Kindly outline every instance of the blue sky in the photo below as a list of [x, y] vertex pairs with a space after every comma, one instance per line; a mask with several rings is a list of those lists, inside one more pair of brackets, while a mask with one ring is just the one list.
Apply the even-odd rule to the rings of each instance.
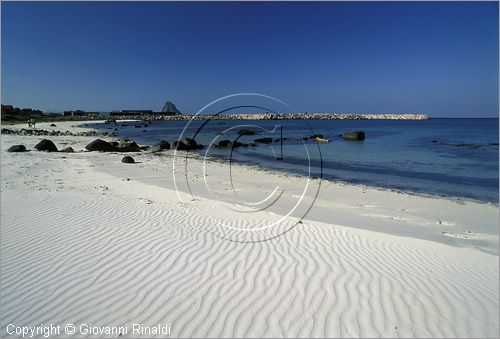
[[434, 116], [498, 116], [498, 3], [430, 2], [409, 3], [397, 2], [376, 3], [358, 2], [276, 3], [124, 2], [2, 2], [2, 61], [2, 103], [55, 111], [74, 109], [108, 111], [118, 109], [160, 109], [166, 100], [173, 101], [183, 113], [194, 113], [210, 101], [229, 94], [241, 92], [258, 92], [281, 99], [299, 111], [318, 112], [426, 112]]

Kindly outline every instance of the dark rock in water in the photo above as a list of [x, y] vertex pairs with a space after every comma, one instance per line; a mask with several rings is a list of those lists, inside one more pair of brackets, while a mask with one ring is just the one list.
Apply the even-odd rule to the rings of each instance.
[[477, 148], [481, 146], [480, 144], [466, 143], [462, 143], [458, 144], [453, 144], [453, 146], [460, 147]]
[[245, 135], [255, 135], [255, 131], [250, 130], [246, 129], [242, 129], [238, 131], [238, 134], [242, 136]]
[[97, 139], [92, 142], [88, 144], [85, 148], [90, 151], [97, 151], [108, 152], [117, 151], [117, 147], [105, 141], [100, 139]]
[[255, 143], [250, 143], [248, 146], [254, 147], [259, 146]]
[[348, 132], [341, 135], [342, 138], [346, 140], [352, 141], [363, 140], [365, 139], [365, 133], [362, 131], [355, 131], [351, 132]]
[[182, 114], [176, 107], [172, 102], [168, 101], [167, 101], [163, 107], [162, 110], [163, 113], [172, 113], [176, 115], [182, 115]]
[[285, 137], [283, 138], [279, 138], [275, 139], [275, 142], [277, 142], [289, 140], [289, 138]]
[[7, 151], [8, 152], [26, 152], [27, 150], [25, 146], [23, 145], [14, 145], [10, 147]]
[[175, 141], [173, 146], [178, 150], [189, 150], [200, 149], [204, 147], [203, 145], [197, 144], [195, 140], [188, 138], [184, 137], [177, 141]]
[[263, 138], [255, 139], [254, 142], [265, 143], [272, 143], [273, 141], [273, 139], [269, 137], [265, 137], [267, 138]]
[[437, 140], [433, 140], [430, 142], [434, 143], [437, 143]]
[[495, 146], [499, 146], [499, 143], [490, 143], [489, 145]]
[[72, 147], [67, 147], [63, 149], [59, 152], [62, 152], [73, 153], [74, 151]]
[[226, 139], [227, 140], [222, 140], [214, 144], [215, 147], [229, 147], [232, 143], [231, 141]]
[[249, 145], [237, 141], [223, 140], [222, 140], [217, 143], [213, 145], [216, 147], [220, 147], [218, 148], [227, 147], [233, 148], [242, 147], [246, 147]]
[[129, 125], [125, 124], [122, 124], [119, 126], [123, 127], [127, 127]]
[[141, 125], [136, 124], [135, 123], [134, 128], [140, 128], [143, 126]]
[[119, 144], [119, 142], [117, 141], [113, 141], [111, 142], [110, 143], [110, 144], [117, 147]]
[[233, 149], [234, 148], [239, 147], [246, 147], [249, 145], [247, 144], [236, 141], [235, 140], [232, 144]]
[[50, 123], [50, 127], [56, 127], [56, 125], [52, 123], [51, 125]]
[[130, 156], [126, 156], [122, 158], [121, 162], [124, 163], [133, 163], [135, 162], [133, 158]]
[[55, 152], [59, 151], [58, 150], [55, 144], [51, 141], [47, 139], [45, 139], [41, 141], [34, 147], [39, 151]]
[[121, 141], [117, 147], [117, 150], [121, 152], [136, 152], [140, 151], [140, 147], [133, 141]]

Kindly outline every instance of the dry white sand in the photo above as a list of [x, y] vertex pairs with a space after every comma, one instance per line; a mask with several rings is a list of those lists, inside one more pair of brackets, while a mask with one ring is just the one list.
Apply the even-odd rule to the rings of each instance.
[[[78, 333], [81, 325], [128, 327], [121, 337], [138, 337], [131, 332], [134, 322], [146, 325], [171, 324], [171, 337], [214, 337], [378, 336], [499, 337], [499, 277], [498, 242], [499, 207], [495, 205], [419, 196], [365, 187], [310, 180], [304, 199], [299, 200], [306, 183], [305, 179], [244, 166], [232, 166], [233, 186], [228, 182], [228, 164], [189, 159], [187, 179], [182, 157], [177, 158], [176, 193], [172, 171], [173, 150], [160, 154], [132, 154], [138, 164], [123, 164], [119, 153], [80, 152], [72, 154], [39, 152], [9, 153], [5, 151], [11, 145], [21, 143], [31, 149], [42, 137], [2, 135], [1, 151], [1, 335], [9, 338], [6, 325], [25, 326], [75, 324], [78, 337], [114, 337], [118, 335]], [[235, 200], [233, 188], [244, 201], [265, 197], [277, 186], [284, 191], [279, 202], [260, 212], [248, 213], [249, 207]], [[49, 137], [58, 147], [71, 146], [78, 151], [95, 138], [77, 137]], [[300, 205], [289, 218], [276, 224], [298, 200]], [[68, 123], [58, 123], [56, 129], [81, 130]], [[310, 211], [301, 223], [295, 223], [310, 207]], [[47, 124], [37, 124], [38, 128], [49, 129]], [[212, 192], [205, 190], [205, 180]]]

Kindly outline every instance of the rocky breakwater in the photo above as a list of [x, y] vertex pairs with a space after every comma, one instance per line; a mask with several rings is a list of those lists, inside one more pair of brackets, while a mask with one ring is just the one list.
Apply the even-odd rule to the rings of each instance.
[[156, 120], [179, 121], [192, 120], [205, 120], [209, 119], [218, 120], [427, 120], [431, 118], [426, 114], [352, 114], [330, 113], [306, 113], [280, 114], [262, 113], [260, 114], [244, 114], [204, 115], [177, 115], [155, 114], [150, 114], [131, 116], [116, 116], [115, 119], [128, 119], [147, 120], [151, 121]]
[[27, 135], [40, 136], [93, 136], [97, 137], [110, 136], [116, 135], [112, 132], [87, 131], [84, 131], [75, 133], [68, 131], [64, 131], [52, 130], [52, 131], [37, 129], [24, 129], [26, 128], [18, 129], [13, 129], [1, 128], [1, 134], [9, 134], [24, 135], [29, 136]]

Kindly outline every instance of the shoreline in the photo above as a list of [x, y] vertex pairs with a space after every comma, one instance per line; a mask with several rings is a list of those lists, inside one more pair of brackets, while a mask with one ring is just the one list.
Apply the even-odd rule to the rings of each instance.
[[[379, 186], [375, 184], [353, 182], [339, 178], [322, 177], [321, 180], [341, 185], [350, 185], [364, 189], [368, 188], [382, 191], [386, 191], [416, 196], [426, 198], [444, 199], [458, 203], [471, 203], [484, 204], [499, 207], [500, 201], [493, 201], [477, 199], [469, 197], [454, 195], [446, 195], [435, 192], [432, 193], [394, 187]], [[90, 121], [71, 121], [64, 124], [71, 127], [69, 132], [77, 136], [86, 136], [99, 138], [123, 140], [123, 137], [119, 135], [117, 131], [106, 132], [105, 130], [92, 127], [88, 125], [101, 124], [105, 125], [105, 120]], [[232, 165], [245, 166], [267, 172], [273, 174], [284, 174], [296, 177], [307, 178], [304, 174], [291, 171], [267, 168], [255, 163], [233, 162]], [[51, 131], [58, 131], [59, 127], [50, 127], [49, 123], [42, 123], [43, 128], [38, 129], [50, 132], [46, 134], [39, 134], [34, 136], [65, 136], [65, 134], [55, 135], [50, 134]], [[227, 160], [221, 157], [215, 156], [209, 156], [207, 159], [227, 164]], [[195, 157], [199, 159], [204, 158], [203, 154], [195, 152], [190, 152], [190, 156]], [[23, 124], [8, 125], [18, 130], [26, 129]], [[121, 119], [116, 122], [135, 122], [141, 120], [133, 119]], [[13, 133], [17, 135], [28, 135], [26, 134]], [[320, 179], [314, 176], [310, 179]], [[148, 154], [148, 151], [143, 151], [144, 154]], [[89, 142], [95, 140], [89, 138]], [[81, 129], [80, 133], [77, 132]]]
[[[375, 201], [378, 199], [398, 201], [400, 199], [413, 202], [418, 201], [422, 204], [429, 207], [435, 202], [445, 204], [444, 210], [450, 210], [450, 214], [459, 212], [460, 207], [469, 206], [483, 207], [498, 211], [499, 204], [485, 201], [462, 197], [443, 196], [436, 194], [409, 191], [358, 183], [314, 177], [309, 178], [301, 174], [266, 168], [254, 164], [244, 163], [233, 163], [229, 166], [227, 161], [217, 157], [206, 157], [193, 151], [187, 158], [185, 152], [172, 149], [154, 154], [147, 151], [137, 152], [86, 152], [84, 146], [95, 139], [95, 136], [77, 135], [78, 130], [85, 133], [91, 132], [102, 133], [97, 129], [85, 126], [88, 121], [61, 124], [68, 127], [75, 135], [67, 138], [77, 138], [76, 142], [83, 152], [70, 153], [70, 155], [80, 154], [96, 168], [103, 173], [118, 177], [125, 177], [127, 173], [121, 174], [122, 168], [118, 159], [126, 155], [131, 155], [140, 162], [141, 174], [134, 170], [130, 174], [135, 175], [134, 180], [175, 191], [176, 186], [172, 179], [168, 180], [169, 186], [164, 186], [165, 178], [157, 175], [160, 168], [167, 177], [173, 177], [172, 158], [176, 152], [180, 160], [188, 160], [194, 162], [193, 168], [201, 173], [211, 165], [216, 171], [223, 171], [229, 167], [233, 167], [244, 174], [251, 173], [260, 180], [264, 180], [267, 186], [271, 186], [274, 179], [285, 178], [295, 184], [306, 181], [314, 183], [320, 189], [326, 191], [325, 196], [335, 196], [335, 191], [345, 191], [359, 199], [357, 195], [370, 193]], [[377, 223], [369, 227], [364, 226], [366, 230], [436, 241], [457, 246], [470, 245], [471, 241], [460, 241], [466, 239], [470, 239], [470, 235], [475, 232], [465, 228], [461, 230], [456, 229], [452, 232], [448, 229], [440, 231], [441, 235], [431, 231], [420, 235], [418, 229], [404, 230], [393, 228], [386, 229]], [[316, 214], [314, 208], [312, 213], [307, 213], [304, 219], [319, 222], [331, 222], [327, 214], [329, 208], [319, 208]], [[487, 237], [490, 244], [483, 251], [498, 254], [498, 239]], [[436, 217], [435, 223], [436, 227], [443, 225], [454, 225], [456, 224]], [[117, 160], [112, 166], [104, 163], [110, 155]], [[191, 187], [180, 184], [179, 188], [185, 193], [190, 193]], [[405, 217], [396, 215], [392, 216], [386, 215], [391, 220], [405, 220]], [[213, 200], [214, 197], [206, 196], [206, 192], [200, 192], [203, 199]], [[244, 179], [246, 189], [251, 189], [252, 183]], [[116, 136], [99, 136], [108, 140], [120, 138]], [[488, 222], [488, 229], [494, 229], [495, 222]], [[411, 210], [411, 206], [406, 206], [401, 210]], [[132, 122], [136, 120], [120, 120], [120, 122]], [[41, 140], [44, 136], [30, 136]], [[231, 198], [225, 196], [226, 202], [230, 202]], [[343, 201], [342, 205], [349, 205], [348, 201]], [[286, 214], [278, 209], [277, 214]], [[442, 238], [443, 232], [447, 233], [445, 239]], [[64, 138], [64, 136], [56, 136], [55, 138]], [[61, 129], [57, 125], [54, 130]], [[343, 215], [343, 219], [350, 219]], [[165, 160], [159, 163], [158, 159]]]

